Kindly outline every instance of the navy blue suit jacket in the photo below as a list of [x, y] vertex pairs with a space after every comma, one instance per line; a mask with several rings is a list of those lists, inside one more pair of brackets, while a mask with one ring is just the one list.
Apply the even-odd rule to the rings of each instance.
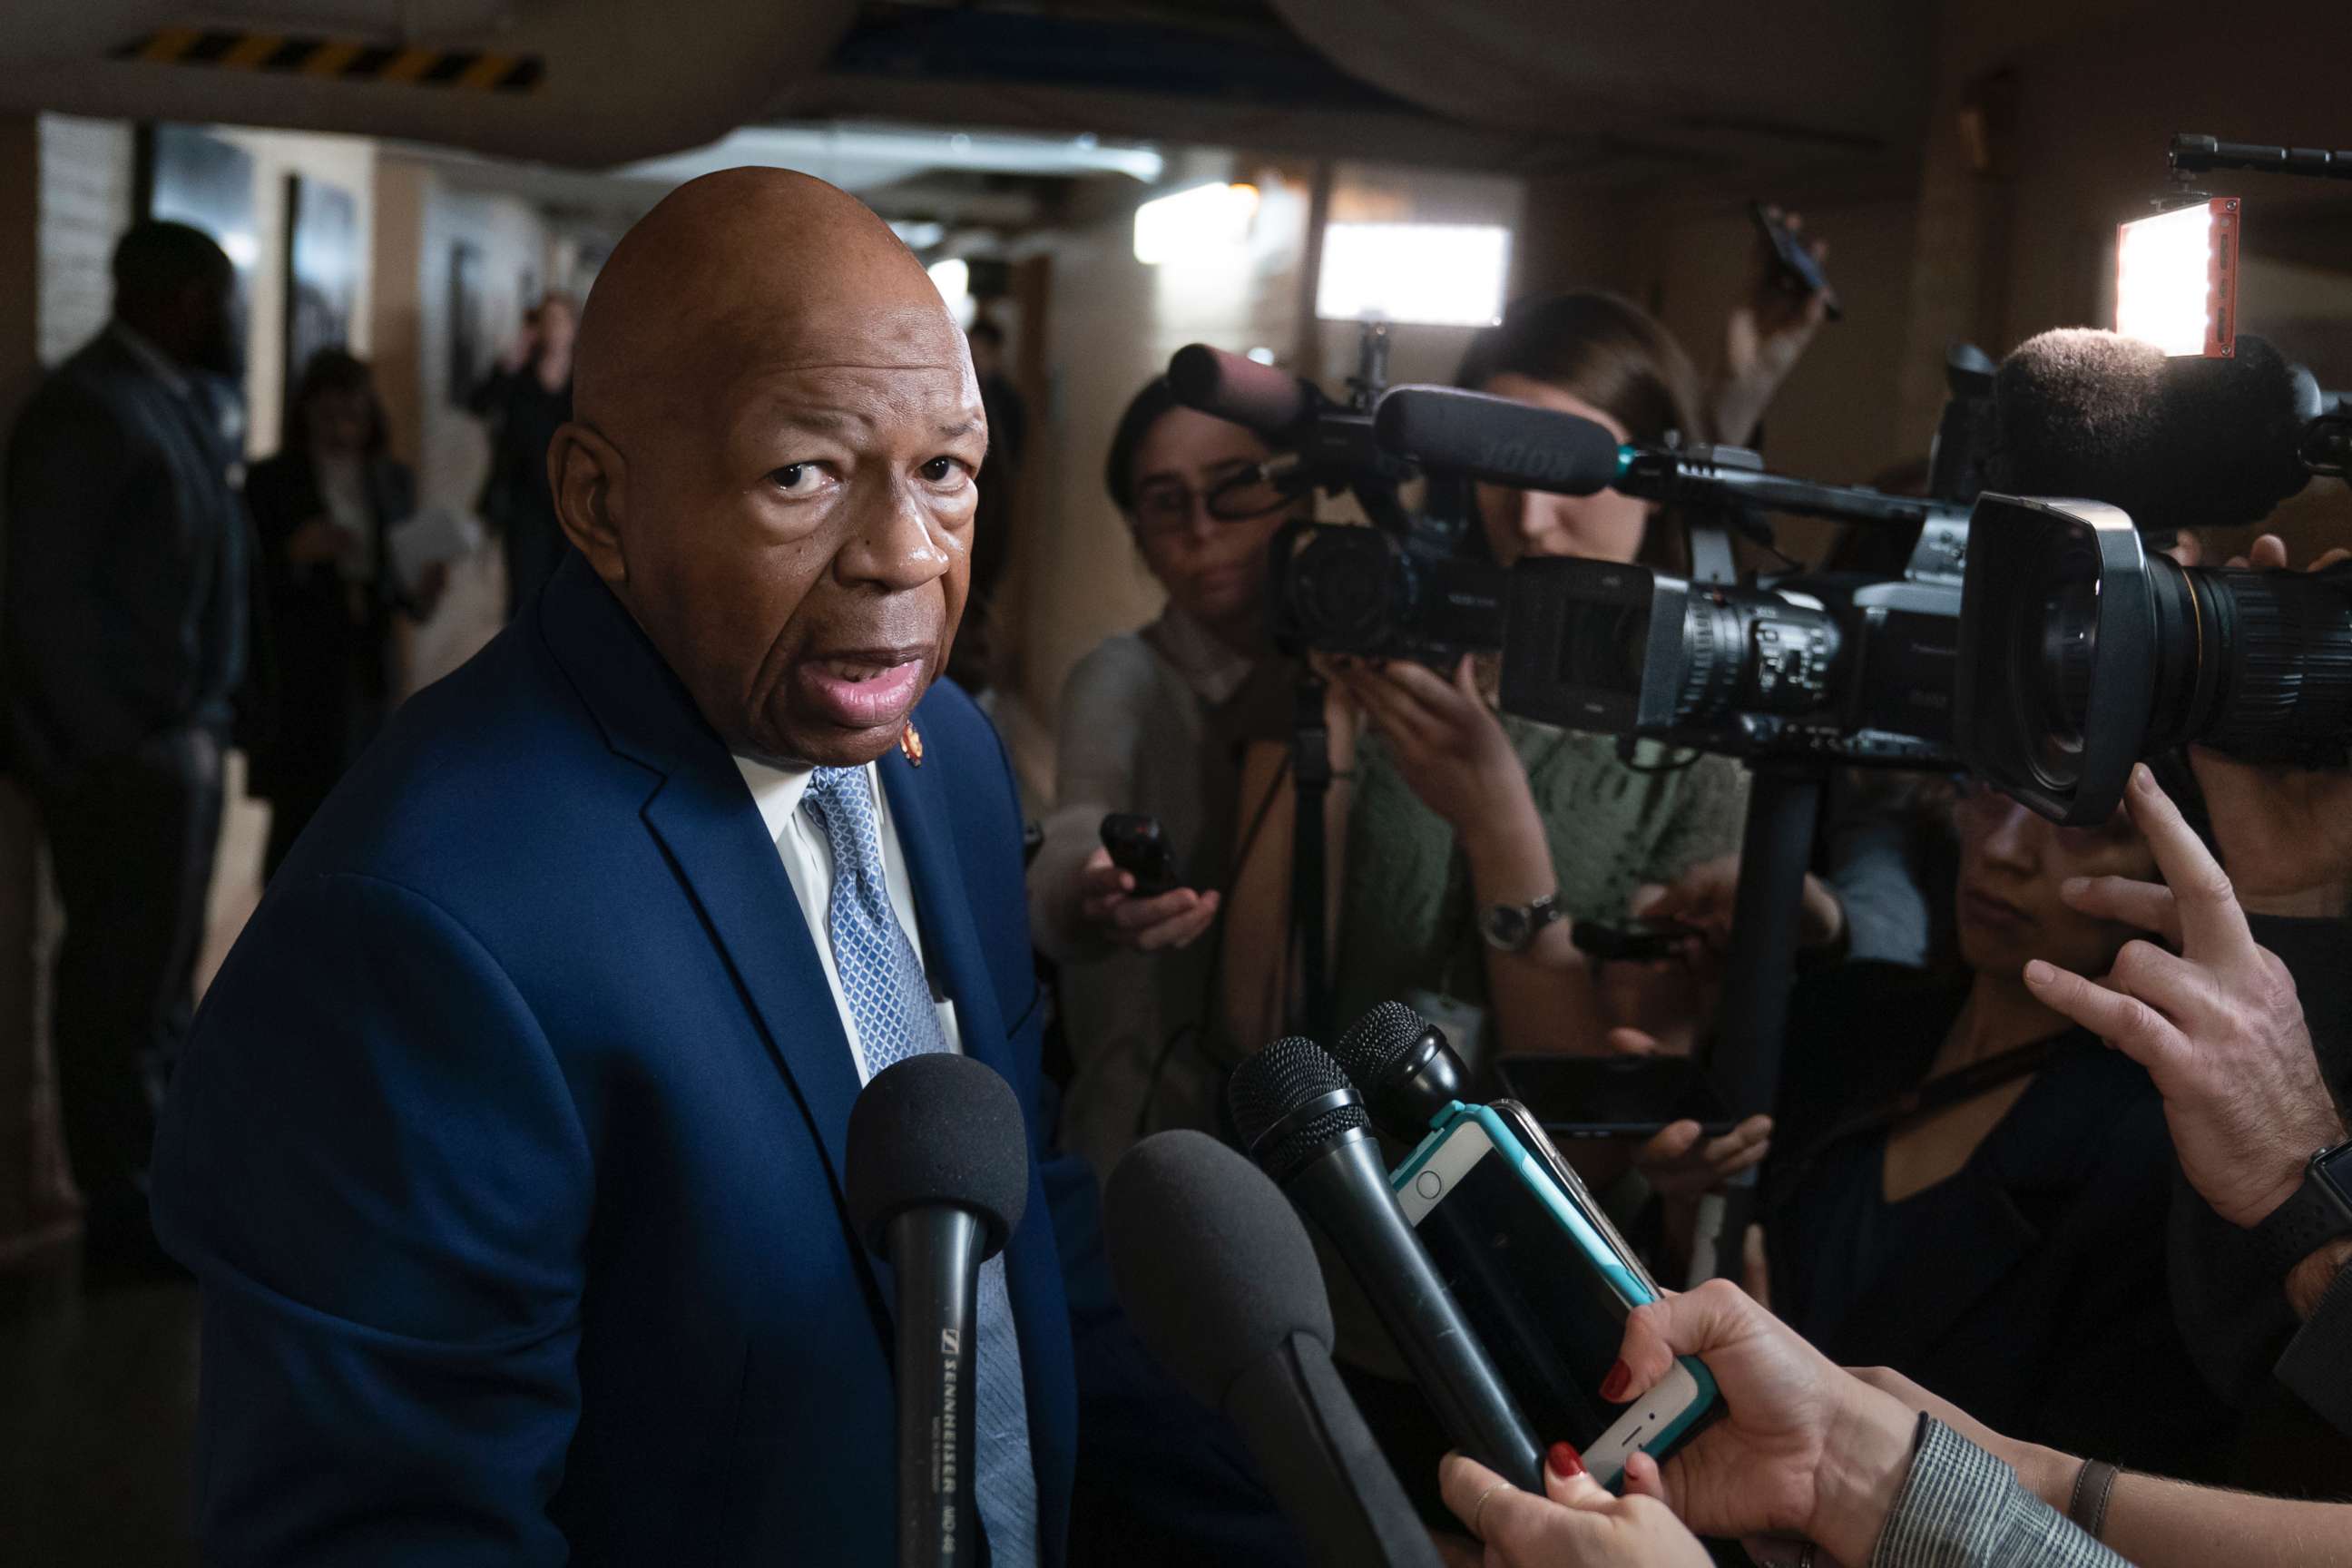
[[[207, 1561], [480, 1563], [887, 1563], [892, 1552], [891, 1280], [855, 1237], [841, 1202], [844, 1136], [859, 1080], [817, 954], [778, 856], [727, 751], [618, 602], [574, 555], [534, 607], [463, 669], [413, 700], [312, 822], [211, 990], [170, 1091], [152, 1171], [157, 1231], [204, 1285], [197, 1527]], [[891, 752], [879, 766], [914, 887], [929, 965], [955, 1005], [963, 1047], [1038, 1104], [1039, 1022], [1024, 910], [1017, 799], [1000, 742], [963, 694], [943, 683], [918, 709], [923, 765]], [[1046, 1562], [1062, 1562], [1076, 1441], [1069, 1321], [1032, 1121], [1032, 1198], [1006, 1257], [1025, 1368]]]

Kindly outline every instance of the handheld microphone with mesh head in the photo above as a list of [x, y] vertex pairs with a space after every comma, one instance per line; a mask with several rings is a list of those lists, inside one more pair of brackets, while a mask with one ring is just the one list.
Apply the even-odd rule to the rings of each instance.
[[1330, 1051], [1362, 1097], [1372, 1121], [1381, 1132], [1409, 1144], [1427, 1134], [1434, 1120], [1465, 1097], [1469, 1074], [1443, 1031], [1402, 1001], [1383, 1001], [1354, 1023], [1339, 1037]]
[[1328, 1567], [1436, 1568], [1435, 1548], [1332, 1366], [1333, 1324], [1318, 1264], [1298, 1216], [1270, 1181], [1240, 1155], [1202, 1132], [1177, 1130], [1150, 1136], [1129, 1151], [1114, 1168], [1105, 1192], [1106, 1235], [1113, 1279], [1127, 1314], [1152, 1355], [1194, 1398], [1226, 1414], [1242, 1432], [1273, 1492], [1312, 1551]]
[[1519, 1407], [1442, 1280], [1393, 1197], [1361, 1100], [1337, 1061], [1309, 1039], [1295, 1036], [1276, 1041], [1239, 1064], [1228, 1087], [1229, 1104], [1244, 1145], [1304, 1216], [1328, 1237], [1377, 1311], [1441, 1423], [1458, 1447], [1515, 1485], [1533, 1490], [1542, 1488], [1540, 1449]]
[[1001, 1250], [1021, 1221], [1030, 1171], [1021, 1107], [1010, 1086], [987, 1065], [962, 1055], [939, 1052], [910, 1057], [877, 1073], [854, 1102], [848, 1125], [844, 1185], [853, 1221], [866, 1244], [892, 1265], [897, 1299], [898, 1561], [901, 1568], [941, 1568], [975, 1562], [973, 1432], [978, 1279], [982, 1264]]

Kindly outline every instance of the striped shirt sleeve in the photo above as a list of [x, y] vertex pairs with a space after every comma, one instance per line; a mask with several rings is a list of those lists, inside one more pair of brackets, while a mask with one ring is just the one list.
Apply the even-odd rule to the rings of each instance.
[[2007, 1466], [1923, 1413], [1913, 1463], [1870, 1560], [1871, 1568], [2125, 1568], [2126, 1562], [2024, 1489]]

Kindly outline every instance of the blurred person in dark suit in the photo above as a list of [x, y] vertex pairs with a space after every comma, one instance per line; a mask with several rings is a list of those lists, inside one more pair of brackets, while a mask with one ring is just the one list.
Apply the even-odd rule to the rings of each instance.
[[251, 468], [246, 489], [257, 531], [277, 678], [275, 711], [254, 759], [252, 792], [271, 801], [272, 816], [264, 873], [271, 876], [335, 783], [375, 734], [396, 697], [395, 618], [427, 618], [447, 581], [445, 562], [425, 567], [413, 589], [398, 580], [390, 543], [391, 531], [416, 510], [412, 470], [385, 451], [385, 420], [366, 363], [342, 349], [325, 349], [312, 356], [296, 395], [285, 450]]
[[[1042, 1014], [1027, 937], [1019, 805], [1003, 745], [967, 696], [938, 678], [963, 611], [985, 417], [961, 337], [919, 264], [872, 212], [822, 182], [775, 169], [733, 169], [674, 191], [612, 253], [583, 320], [577, 419], [559, 433], [552, 466], [568, 551], [545, 590], [474, 661], [405, 703], [312, 820], [221, 971], [172, 1089], [156, 1150], [156, 1229], [205, 1292], [195, 1533], [207, 1562], [272, 1563], [884, 1563], [894, 1535], [893, 1284], [848, 1222], [841, 1186], [850, 1110], [870, 1075], [919, 1052], [960, 1050], [1003, 1074], [1024, 1102], [1033, 1174], [1024, 1219], [980, 1279], [973, 1420], [977, 1515], [994, 1568], [1066, 1563], [1089, 1362], [1130, 1391], [1148, 1371], [1100, 1335], [1109, 1306], [1090, 1178], [1043, 1157]], [[1172, 1439], [1208, 1419], [1172, 1392], [1096, 1404], [1082, 1446], [1165, 1492], [1188, 1472]], [[1243, 1482], [1192, 1451], [1205, 1481]], [[1208, 1560], [1265, 1562], [1255, 1544]]]
[[105, 330], [47, 378], [20, 415], [7, 447], [5, 647], [10, 763], [38, 803], [67, 922], [56, 978], [53, 1027], [68, 1147], [87, 1205], [87, 1242], [93, 1276], [156, 1263], [143, 1189], [156, 1091], [185, 1030], [222, 808], [222, 761], [247, 658], [249, 522], [233, 480], [240, 331], [231, 261], [205, 232], [184, 225], [147, 221], [124, 235], [113, 257], [114, 315]]
[[470, 408], [490, 424], [491, 466], [478, 503], [485, 521], [500, 537], [507, 571], [509, 616], [511, 619], [551, 577], [566, 550], [549, 479], [548, 452], [556, 433], [572, 416], [573, 353], [578, 310], [570, 295], [551, 292], [526, 317], [525, 330], [468, 400]]

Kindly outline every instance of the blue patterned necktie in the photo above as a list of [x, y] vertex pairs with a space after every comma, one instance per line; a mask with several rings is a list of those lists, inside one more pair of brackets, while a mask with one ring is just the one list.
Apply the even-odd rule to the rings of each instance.
[[[866, 768], [814, 768], [803, 799], [828, 842], [834, 866], [827, 927], [839, 980], [870, 1076], [910, 1056], [949, 1048], [919, 959], [891, 905]], [[1001, 1254], [982, 1265], [977, 1306], [979, 1334], [975, 1398], [975, 1502], [995, 1568], [1034, 1568], [1038, 1561], [1037, 1507], [1019, 1346]]]

